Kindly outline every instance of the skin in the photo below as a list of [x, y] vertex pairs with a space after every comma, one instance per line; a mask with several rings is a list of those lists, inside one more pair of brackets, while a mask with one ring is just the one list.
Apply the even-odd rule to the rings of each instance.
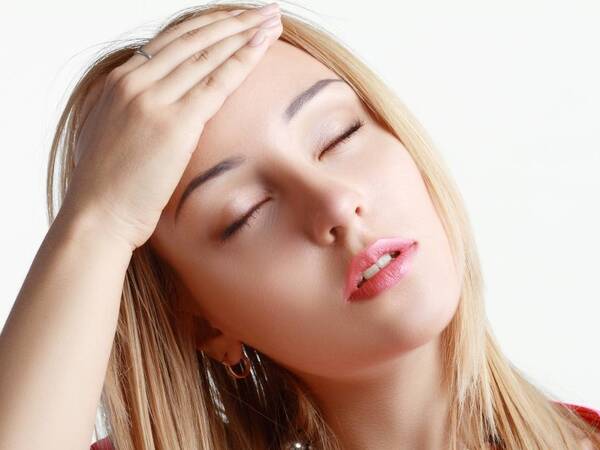
[[[214, 358], [234, 364], [240, 361], [242, 343], [268, 355], [304, 380], [316, 396], [329, 423], [338, 434], [345, 449], [445, 449], [447, 430], [448, 397], [441, 383], [440, 334], [457, 310], [462, 276], [454, 265], [447, 237], [418, 170], [403, 144], [374, 120], [353, 90], [346, 83], [331, 83], [286, 125], [279, 117], [295, 96], [319, 79], [340, 77], [309, 55], [282, 41], [275, 42], [240, 86], [206, 125], [197, 147], [150, 240], [150, 245], [174, 270], [179, 280], [178, 308], [209, 321], [215, 334], [209, 339], [198, 339], [197, 346]], [[399, 283], [367, 302], [344, 303], [342, 294], [350, 258], [380, 237], [416, 238], [419, 246], [408, 275]], [[175, 207], [192, 177], [226, 157], [241, 153], [247, 155], [248, 163], [203, 185], [189, 196], [175, 223]], [[223, 244], [217, 238], [225, 227], [265, 199], [256, 217]], [[357, 117], [366, 122], [350, 139], [316, 159], [324, 145], [349, 127]]]

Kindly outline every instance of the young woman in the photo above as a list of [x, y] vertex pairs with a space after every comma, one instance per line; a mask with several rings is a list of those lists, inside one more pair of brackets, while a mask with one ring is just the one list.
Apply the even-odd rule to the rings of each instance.
[[[92, 449], [379, 449], [600, 449], [600, 417], [594, 409], [552, 400], [507, 360], [498, 346], [485, 315], [481, 272], [474, 239], [460, 194], [424, 130], [398, 98], [362, 62], [325, 31], [274, 6], [240, 8], [235, 3], [190, 8], [169, 22], [155, 38], [111, 50], [92, 64], [73, 91], [57, 128], [48, 169], [49, 228], [7, 322], [0, 343], [0, 448], [87, 448], [99, 399], [109, 432]], [[55, 216], [54, 196], [57, 186], [60, 209]]]

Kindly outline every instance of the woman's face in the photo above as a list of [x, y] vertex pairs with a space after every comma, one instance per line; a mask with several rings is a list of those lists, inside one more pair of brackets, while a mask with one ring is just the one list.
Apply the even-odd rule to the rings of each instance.
[[[186, 309], [205, 318], [221, 333], [221, 342], [240, 342], [255, 348], [296, 373], [328, 377], [348, 375], [423, 344], [437, 336], [451, 320], [458, 302], [462, 274], [456, 273], [446, 235], [415, 164], [401, 142], [375, 122], [354, 91], [343, 81], [321, 83], [322, 88], [303, 101], [292, 103], [301, 92], [323, 79], [336, 79], [340, 77], [303, 51], [280, 40], [272, 45], [255, 68], [210, 121], [206, 123], [198, 145], [149, 242], [175, 271], [185, 291], [180, 300]], [[346, 303], [342, 294], [351, 257], [382, 237], [400, 237], [419, 241], [410, 272], [400, 282], [369, 301]], [[176, 216], [179, 201], [191, 180], [224, 159], [240, 156], [246, 161], [190, 190]], [[358, 121], [364, 123], [349, 139], [319, 156], [324, 147]], [[222, 234], [229, 225], [260, 205], [246, 225], [222, 242]]]

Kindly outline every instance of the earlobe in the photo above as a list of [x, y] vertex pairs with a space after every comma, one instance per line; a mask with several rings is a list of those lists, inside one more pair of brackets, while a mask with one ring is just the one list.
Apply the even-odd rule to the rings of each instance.
[[229, 337], [216, 328], [212, 328], [217, 334], [213, 336], [202, 336], [198, 333], [196, 344], [196, 348], [198, 351], [202, 351], [212, 358], [220, 362], [223, 361], [231, 365], [237, 364], [242, 358], [242, 344], [239, 340]]
[[243, 355], [242, 354], [242, 347], [241, 342], [235, 340], [235, 343], [229, 346], [228, 349], [221, 358], [220, 361], [226, 363], [230, 365], [234, 365], [238, 364], [241, 360]]
[[174, 310], [192, 315], [193, 320], [195, 347], [197, 351], [202, 351], [214, 359], [220, 362], [225, 358], [225, 362], [235, 364], [241, 360], [242, 356], [242, 342], [225, 334], [208, 318], [202, 312], [198, 302], [193, 297], [183, 282], [174, 274], [176, 278], [175, 287]]

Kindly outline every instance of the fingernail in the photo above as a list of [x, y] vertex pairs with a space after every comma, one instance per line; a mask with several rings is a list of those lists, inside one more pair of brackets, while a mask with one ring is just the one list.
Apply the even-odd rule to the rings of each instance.
[[229, 10], [228, 15], [232, 16], [236, 16], [244, 12], [246, 10], [242, 9], [239, 9], [237, 10], [230, 11]]
[[257, 9], [258, 12], [263, 15], [267, 16], [279, 11], [279, 5], [275, 2], [268, 4], [261, 7]]

